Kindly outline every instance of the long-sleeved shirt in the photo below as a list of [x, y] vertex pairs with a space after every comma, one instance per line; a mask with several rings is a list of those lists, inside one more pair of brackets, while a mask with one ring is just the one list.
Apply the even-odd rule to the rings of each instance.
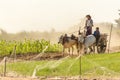
[[85, 26], [88, 27], [86, 26], [92, 27], [93, 25], [93, 20], [91, 18], [90, 20], [86, 20]]
[[100, 37], [100, 31], [94, 31], [94, 34], [92, 34], [96, 37]]

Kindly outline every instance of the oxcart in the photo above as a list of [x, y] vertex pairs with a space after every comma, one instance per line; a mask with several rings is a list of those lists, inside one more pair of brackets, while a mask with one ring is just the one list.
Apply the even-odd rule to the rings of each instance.
[[107, 48], [107, 34], [101, 34], [97, 47], [97, 52], [100, 53], [105, 53], [105, 52]]

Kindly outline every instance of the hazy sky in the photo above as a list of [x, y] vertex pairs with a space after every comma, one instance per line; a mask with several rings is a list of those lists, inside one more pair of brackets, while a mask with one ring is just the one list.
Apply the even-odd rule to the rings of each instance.
[[114, 20], [119, 17], [118, 13], [118, 9], [120, 9], [120, 0], [0, 0], [0, 27], [8, 32], [12, 32], [13, 33], [18, 32], [23, 30], [30, 31], [35, 30], [33, 31], [39, 30], [37, 31], [50, 30], [52, 27], [59, 31], [62, 30], [67, 29], [67, 28], [79, 23], [81, 18], [82, 18], [87, 14], [91, 14], [91, 15], [93, 18], [94, 22], [111, 22], [115, 23]]

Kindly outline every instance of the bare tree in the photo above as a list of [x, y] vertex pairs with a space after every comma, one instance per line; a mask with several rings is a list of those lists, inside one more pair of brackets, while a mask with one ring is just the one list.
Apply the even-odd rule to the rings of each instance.
[[[120, 18], [116, 19], [115, 22], [116, 22], [118, 27], [120, 28]], [[118, 9], [119, 13], [118, 13], [120, 16], [120, 9], [119, 11]]]

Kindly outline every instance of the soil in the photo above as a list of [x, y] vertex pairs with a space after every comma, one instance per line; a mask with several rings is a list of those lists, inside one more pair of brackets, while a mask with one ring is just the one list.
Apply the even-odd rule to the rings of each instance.
[[[29, 55], [31, 54], [25, 55], [16, 55], [17, 60], [27, 60], [25, 61], [30, 60], [28, 61], [33, 60], [45, 60], [56, 59], [57, 60], [63, 57], [62, 53], [43, 53], [45, 54], [40, 53], [38, 54], [33, 54]], [[10, 56], [7, 57], [11, 60], [14, 60], [14, 57], [12, 56], [8, 57]], [[2, 61], [4, 57], [2, 57], [1, 56], [0, 61]], [[66, 56], [65, 54], [64, 56]]]
[[115, 78], [111, 77], [104, 77], [106, 76], [98, 77], [93, 77], [95, 78], [91, 77], [84, 77], [80, 78], [79, 76], [71, 76], [69, 77], [41, 77], [37, 78], [25, 77], [0, 77], [0, 80], [120, 80], [120, 78], [118, 77], [113, 77]]

